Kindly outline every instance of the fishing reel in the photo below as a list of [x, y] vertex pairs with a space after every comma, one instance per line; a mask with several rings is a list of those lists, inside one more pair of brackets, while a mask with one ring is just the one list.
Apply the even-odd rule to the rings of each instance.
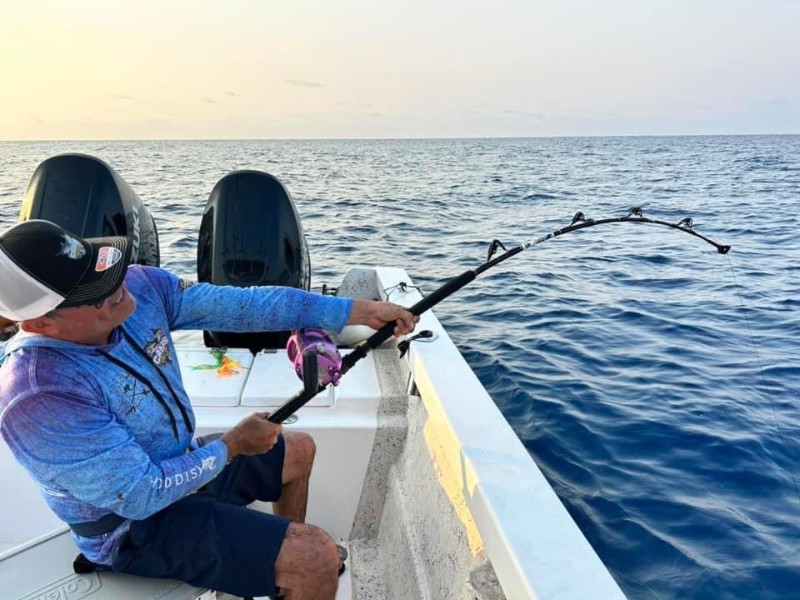
[[289, 338], [286, 348], [289, 360], [293, 365], [296, 373], [303, 382], [306, 392], [316, 394], [320, 386], [338, 385], [342, 375], [342, 357], [336, 345], [323, 330], [316, 328], [309, 328], [302, 330], [294, 331]]

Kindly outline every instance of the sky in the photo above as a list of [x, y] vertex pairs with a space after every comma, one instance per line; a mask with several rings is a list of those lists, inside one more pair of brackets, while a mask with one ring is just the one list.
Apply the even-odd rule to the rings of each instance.
[[459, 0], [156, 0], [0, 0], [0, 140], [368, 138], [733, 134], [800, 133], [800, 0]]

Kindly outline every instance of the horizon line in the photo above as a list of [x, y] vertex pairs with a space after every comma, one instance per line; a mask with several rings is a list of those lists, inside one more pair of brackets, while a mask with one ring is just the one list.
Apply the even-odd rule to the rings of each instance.
[[19, 139], [0, 139], [0, 143], [80, 142], [232, 142], [255, 141], [408, 141], [431, 140], [472, 140], [509, 139], [610, 138], [683, 137], [746, 137], [769, 136], [798, 136], [800, 132], [792, 133], [765, 133], [693, 133], [657, 134], [653, 133], [643, 134], [591, 134], [569, 135], [536, 135], [452, 136], [432, 137], [428, 136], [386, 137], [256, 137], [229, 138], [225, 137], [213, 138], [192, 137], [182, 138], [41, 138]]

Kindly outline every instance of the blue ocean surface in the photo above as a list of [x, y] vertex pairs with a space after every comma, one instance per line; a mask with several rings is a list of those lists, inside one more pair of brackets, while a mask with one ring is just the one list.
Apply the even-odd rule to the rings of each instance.
[[646, 217], [674, 222], [691, 216], [696, 230], [734, 248], [725, 257], [697, 238], [659, 226], [620, 224], [595, 227], [547, 241], [501, 264], [434, 309], [599, 556], [630, 598], [738, 598], [779, 599], [800, 597], [800, 229], [800, 136], [735, 136], [341, 141], [0, 142], [0, 226], [13, 224], [31, 174], [42, 159], [63, 152], [85, 152], [106, 160], [132, 185], [155, 217], [160, 234], [163, 267], [193, 276], [201, 211], [214, 184], [232, 169], [261, 169], [276, 175], [288, 188], [298, 206], [310, 246], [314, 288], [337, 283], [350, 265], [400, 265], [427, 292], [485, 259], [489, 241], [498, 238], [510, 247], [567, 225], [578, 210], [590, 218], [625, 216], [631, 207], [641, 206]]

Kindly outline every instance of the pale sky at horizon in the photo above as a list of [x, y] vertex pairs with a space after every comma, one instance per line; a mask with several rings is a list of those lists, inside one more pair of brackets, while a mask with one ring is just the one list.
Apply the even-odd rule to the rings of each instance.
[[785, 0], [755, 2], [712, 0], [496, 1], [407, 0], [401, 4], [363, 0], [250, 0], [74, 1], [0, 0], [0, 140], [119, 139], [357, 138], [800, 133], [800, 2]]

